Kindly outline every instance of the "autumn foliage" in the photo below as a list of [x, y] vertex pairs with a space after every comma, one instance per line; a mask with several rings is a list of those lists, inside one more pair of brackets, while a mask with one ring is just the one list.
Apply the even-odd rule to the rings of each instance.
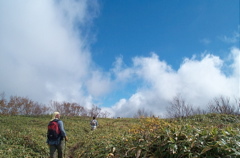
[[103, 117], [108, 117], [110, 113], [102, 111], [99, 107], [94, 105], [89, 109], [86, 108], [77, 103], [73, 102], [74, 103], [68, 102], [63, 101], [65, 102], [52, 101], [47, 105], [41, 104], [30, 99], [26, 97], [14, 96], [12, 96], [8, 99], [6, 99], [4, 93], [0, 94], [0, 114], [3, 115], [34, 115], [32, 116], [50, 114], [54, 111], [56, 111], [60, 112], [62, 116], [87, 116], [94, 117], [92, 116]]

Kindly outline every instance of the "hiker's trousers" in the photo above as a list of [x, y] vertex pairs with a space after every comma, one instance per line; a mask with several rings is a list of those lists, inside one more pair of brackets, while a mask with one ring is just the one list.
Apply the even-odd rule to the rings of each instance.
[[50, 150], [50, 158], [63, 158], [64, 143], [64, 140], [61, 140], [59, 145], [51, 145], [49, 146]]

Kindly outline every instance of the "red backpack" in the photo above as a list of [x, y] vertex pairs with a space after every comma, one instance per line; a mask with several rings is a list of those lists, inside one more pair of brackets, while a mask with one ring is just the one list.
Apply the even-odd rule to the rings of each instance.
[[61, 134], [60, 129], [58, 124], [58, 120], [52, 120], [54, 121], [50, 121], [48, 125], [47, 138], [50, 140], [57, 140], [60, 136], [60, 132]]

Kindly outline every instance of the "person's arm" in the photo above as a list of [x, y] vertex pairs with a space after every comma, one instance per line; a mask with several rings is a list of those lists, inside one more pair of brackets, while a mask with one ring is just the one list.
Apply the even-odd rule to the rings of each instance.
[[61, 136], [65, 138], [67, 142], [68, 139], [66, 133], [64, 129], [64, 125], [62, 121], [61, 120], [59, 121], [58, 122], [61, 133]]

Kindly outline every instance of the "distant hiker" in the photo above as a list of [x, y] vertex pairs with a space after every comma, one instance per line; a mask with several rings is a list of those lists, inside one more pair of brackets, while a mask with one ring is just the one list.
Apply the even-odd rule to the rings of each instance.
[[97, 122], [96, 117], [92, 117], [94, 118], [90, 121], [91, 129], [91, 130], [95, 130], [96, 129], [98, 125], [98, 120]]
[[58, 112], [54, 112], [52, 118], [49, 123], [48, 125], [47, 138], [47, 143], [49, 146], [50, 154], [50, 158], [53, 158], [55, 154], [54, 154], [57, 149], [58, 157], [58, 158], [62, 158], [63, 157], [64, 143], [63, 139], [65, 139], [65, 141], [68, 141], [68, 139], [65, 132], [63, 123], [60, 119], [60, 113]]

